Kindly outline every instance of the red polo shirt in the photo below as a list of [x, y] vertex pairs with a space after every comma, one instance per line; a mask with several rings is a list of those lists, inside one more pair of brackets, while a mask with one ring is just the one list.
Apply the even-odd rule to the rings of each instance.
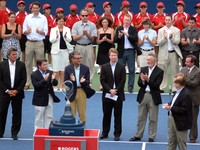
[[69, 14], [69, 15], [66, 16], [66, 26], [70, 28], [70, 31], [72, 29], [73, 25], [77, 22], [81, 20], [79, 15], [78, 14], [74, 15]]
[[[18, 11], [17, 13], [16, 11], [16, 18], [15, 22], [18, 24], [20, 24], [22, 28], [23, 28], [24, 18], [25, 20], [25, 18], [28, 14], [26, 11], [22, 13]], [[22, 30], [23, 30], [23, 29], [22, 29]]]
[[[134, 18], [134, 25], [136, 26], [140, 24], [144, 18], [149, 18], [152, 22], [152, 15], [148, 13], [144, 14], [139, 13], [135, 15]], [[141, 26], [141, 27], [136, 30], [139, 31], [143, 29], [143, 26]]]
[[88, 14], [88, 20], [92, 22], [96, 25], [99, 18], [99, 15], [94, 12], [93, 14]]
[[196, 27], [200, 28], [200, 14], [196, 14], [198, 13], [195, 14], [192, 16], [196, 18]]
[[124, 15], [127, 14], [129, 14], [131, 16], [132, 22], [131, 20], [131, 25], [134, 25], [134, 13], [129, 11], [126, 13], [125, 13], [121, 11], [117, 13], [115, 17], [116, 21], [115, 19], [115, 26], [117, 27], [118, 26], [122, 26], [123, 24]]
[[47, 18], [48, 26], [48, 32], [46, 36], [50, 36], [51, 25], [52, 21], [56, 18], [52, 15], [47, 15], [49, 16], [44, 16]]
[[1, 26], [6, 23], [8, 22], [8, 14], [12, 11], [8, 8], [7, 8], [3, 10], [0, 10], [0, 26]]
[[175, 20], [175, 25], [179, 30], [180, 28], [181, 33], [184, 28], [185, 28], [180, 20], [181, 16], [185, 22], [188, 23], [188, 21], [190, 17], [190, 15], [189, 14], [184, 12], [183, 13], [179, 13], [177, 12], [172, 14], [172, 18], [173, 20], [177, 17], [178, 18], [176, 22]]
[[[152, 18], [152, 24], [153, 22], [154, 26], [158, 26], [161, 22], [163, 26], [164, 24], [165, 26], [165, 18], [167, 14], [165, 13], [161, 14], [161, 15], [157, 13], [153, 15]], [[158, 32], [158, 30], [160, 29], [156, 29], [157, 34]]]

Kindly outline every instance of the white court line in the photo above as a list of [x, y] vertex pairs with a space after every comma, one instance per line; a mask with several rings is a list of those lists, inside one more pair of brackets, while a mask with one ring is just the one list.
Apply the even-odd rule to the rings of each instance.
[[[130, 144], [142, 144], [142, 150], [145, 150], [146, 146], [146, 144], [161, 145], [167, 145], [167, 142], [141, 142], [143, 141], [139, 142], [135, 142], [123, 141], [99, 141], [99, 143], [115, 143]], [[27, 138], [18, 138], [18, 141], [32, 141], [35, 139]], [[187, 143], [187, 145], [189, 145], [200, 146], [200, 143]], [[11, 138], [1, 138], [0, 141], [4, 140], [8, 140], [13, 141], [13, 139]]]
[[146, 143], [145, 141], [142, 145], [142, 150], [145, 150], [146, 148]]

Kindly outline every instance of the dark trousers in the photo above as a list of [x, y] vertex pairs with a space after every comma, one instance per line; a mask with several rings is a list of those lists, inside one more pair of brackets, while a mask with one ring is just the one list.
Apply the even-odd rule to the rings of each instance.
[[185, 60], [188, 55], [192, 55], [196, 56], [197, 60], [197, 63], [195, 64], [198, 68], [199, 66], [199, 51], [190, 51], [182, 50], [183, 59], [182, 60], [182, 65], [183, 67], [187, 65], [185, 65]]
[[199, 109], [199, 105], [195, 105], [197, 106], [193, 106], [192, 109], [192, 128], [190, 130], [189, 136], [191, 140], [196, 140], [198, 136], [198, 119]]
[[122, 131], [122, 112], [123, 102], [118, 100], [119, 101], [115, 101], [108, 99], [104, 99], [103, 102], [103, 130], [102, 134], [107, 135], [108, 135], [108, 134], [110, 130], [111, 121], [112, 111], [114, 107], [114, 136], [118, 136], [119, 137], [121, 135]]
[[17, 135], [20, 129], [21, 125], [22, 108], [22, 99], [17, 99], [14, 98], [10, 99], [0, 99], [0, 134], [2, 137], [5, 131], [5, 128], [7, 116], [9, 105], [11, 102], [12, 110], [12, 119], [11, 134], [13, 135]]

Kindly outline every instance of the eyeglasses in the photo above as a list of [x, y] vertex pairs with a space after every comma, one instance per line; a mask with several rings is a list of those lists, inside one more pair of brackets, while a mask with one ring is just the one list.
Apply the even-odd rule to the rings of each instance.
[[82, 57], [72, 57], [75, 59], [82, 59]]
[[88, 17], [88, 15], [80, 15], [83, 17]]

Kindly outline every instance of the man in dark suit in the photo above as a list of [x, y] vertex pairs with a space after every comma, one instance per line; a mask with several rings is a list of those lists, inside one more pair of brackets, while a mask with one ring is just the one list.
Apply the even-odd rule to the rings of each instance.
[[55, 77], [56, 77], [56, 74], [46, 68], [48, 68], [47, 60], [45, 59], [38, 59], [37, 62], [37, 70], [31, 74], [31, 79], [34, 89], [34, 91], [32, 101], [32, 105], [36, 106], [35, 107], [35, 125], [34, 123], [35, 130], [38, 128], [49, 128], [50, 123], [53, 119], [53, 102], [60, 102], [59, 98], [56, 96], [53, 90], [53, 86], [55, 86], [59, 83], [58, 82]]
[[128, 90], [131, 94], [133, 91], [134, 87], [135, 69], [135, 50], [137, 46], [138, 36], [137, 32], [135, 27], [131, 26], [131, 21], [132, 19], [130, 15], [126, 14], [124, 17], [123, 26], [119, 26], [116, 31], [115, 38], [115, 42], [116, 42], [118, 46], [117, 49], [119, 53], [119, 63], [124, 64], [127, 62], [129, 71], [128, 84]]
[[71, 111], [73, 116], [76, 117], [76, 111], [78, 108], [79, 116], [79, 121], [85, 123], [86, 121], [86, 104], [87, 90], [85, 89], [89, 89], [90, 79], [90, 72], [88, 67], [82, 64], [81, 63], [81, 53], [77, 51], [73, 51], [75, 52], [70, 53], [72, 63], [69, 65], [65, 67], [64, 77], [64, 81], [68, 80], [72, 81], [72, 82], [74, 86], [74, 91], [71, 97], [70, 96]]
[[187, 55], [186, 58], [185, 63], [186, 67], [183, 67], [181, 70], [182, 73], [184, 74], [186, 82], [186, 86], [191, 96], [193, 105], [192, 106], [192, 127], [190, 130], [189, 139], [190, 137], [190, 143], [195, 143], [198, 136], [198, 121], [197, 123], [199, 111], [200, 99], [200, 70], [195, 64], [197, 63], [197, 59], [196, 56], [192, 55]]
[[102, 96], [103, 104], [103, 129], [102, 134], [100, 138], [101, 139], [107, 138], [110, 130], [111, 118], [112, 114], [112, 110], [114, 107], [114, 116], [115, 120], [114, 125], [114, 133], [115, 139], [114, 137], [115, 142], [120, 140], [120, 136], [122, 132], [122, 113], [123, 101], [125, 100], [124, 89], [126, 78], [125, 66], [117, 62], [118, 60], [118, 52], [116, 49], [112, 48], [109, 50], [109, 54], [110, 62], [102, 66], [101, 72], [100, 75], [100, 81], [103, 88], [103, 92]]
[[13, 140], [17, 140], [18, 138], [18, 132], [20, 131], [21, 125], [22, 104], [22, 100], [24, 97], [24, 88], [26, 81], [26, 71], [25, 64], [17, 60], [17, 50], [12, 48], [10, 48], [7, 54], [8, 58], [9, 59], [2, 62], [0, 62], [0, 138], [3, 138], [3, 136], [5, 129], [7, 114], [9, 106], [10, 102], [11, 103], [12, 109], [12, 121], [11, 132]]
[[189, 129], [192, 127], [192, 103], [190, 93], [186, 87], [185, 86], [186, 84], [184, 75], [182, 73], [178, 73], [175, 77], [174, 79], [174, 83], [175, 87], [177, 90], [174, 95], [172, 99], [172, 101], [167, 104], [163, 104], [163, 108], [169, 111], [168, 122], [168, 150], [176, 150], [177, 144], [179, 148], [181, 150], [187, 150], [186, 145], [188, 130]]
[[163, 70], [159, 68], [156, 64], [156, 57], [154, 54], [150, 53], [147, 57], [147, 62], [148, 66], [146, 67], [141, 68], [141, 72], [139, 77], [138, 84], [140, 88], [137, 98], [138, 106], [138, 118], [137, 131], [136, 135], [132, 138], [129, 139], [129, 141], [140, 141], [143, 136], [144, 131], [147, 118], [149, 112], [149, 124], [148, 128], [149, 138], [148, 142], [154, 142], [154, 141], [156, 137], [157, 126], [158, 114], [159, 106], [162, 102], [159, 87], [162, 81], [163, 77]]

